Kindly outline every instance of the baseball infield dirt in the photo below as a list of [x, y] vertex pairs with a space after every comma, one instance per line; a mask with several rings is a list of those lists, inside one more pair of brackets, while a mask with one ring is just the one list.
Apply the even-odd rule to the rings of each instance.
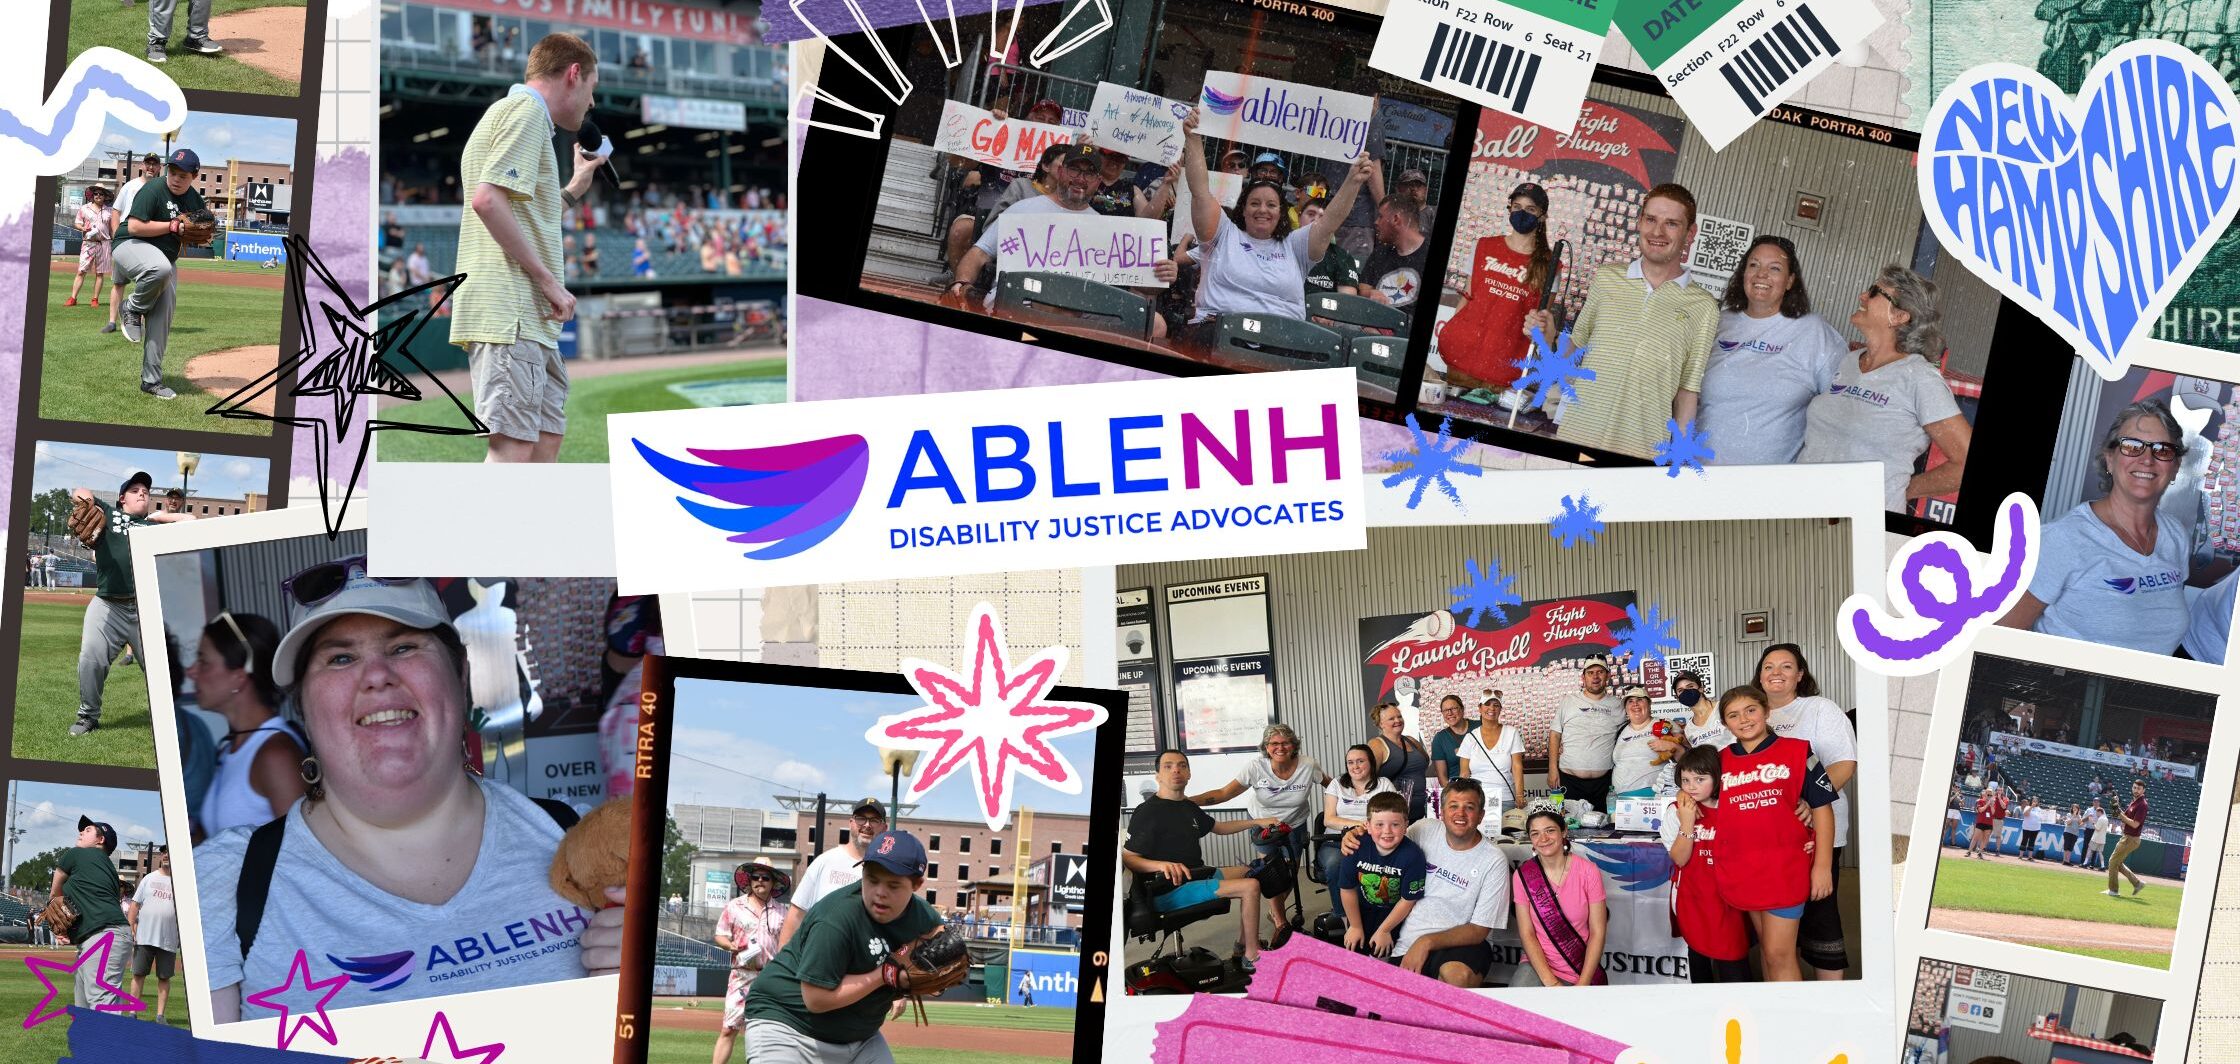
[[58, 604], [84, 606], [88, 605], [92, 597], [92, 588], [76, 593], [63, 591], [25, 590], [23, 600], [26, 604]]
[[[198, 387], [222, 400], [275, 368], [279, 358], [279, 345], [249, 345], [215, 351], [189, 359], [184, 366], [184, 375]], [[247, 403], [249, 409], [268, 415], [274, 413], [278, 388], [268, 388]]]
[[2175, 930], [2079, 920], [1951, 910], [1932, 910], [1929, 927], [2025, 944], [2159, 952], [2168, 952], [2174, 948]]
[[260, 8], [215, 16], [210, 19], [211, 36], [225, 48], [227, 57], [240, 61], [271, 75], [291, 81], [300, 81], [303, 62], [305, 8], [280, 6]]
[[[1001, 1054], [1073, 1058], [1073, 1033], [1061, 1031], [1038, 1031], [935, 1023], [921, 1028], [908, 1020], [886, 1022], [880, 1031], [892, 1046], [956, 1049]], [[709, 1008], [690, 1009], [655, 1005], [652, 1022], [658, 1028], [715, 1032], [721, 1029], [721, 1009]]]
[[[178, 272], [180, 283], [194, 285], [216, 285], [277, 290], [286, 287], [286, 270], [260, 270], [240, 268], [221, 269], [195, 265], [209, 260], [190, 260], [187, 266]], [[50, 270], [67, 275], [75, 273], [75, 257], [58, 257], [50, 260]], [[109, 298], [105, 290], [104, 299]]]

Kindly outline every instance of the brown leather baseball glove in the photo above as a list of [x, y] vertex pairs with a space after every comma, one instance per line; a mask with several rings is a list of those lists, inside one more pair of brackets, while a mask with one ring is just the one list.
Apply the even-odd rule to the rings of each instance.
[[185, 245], [195, 247], [207, 247], [213, 243], [218, 229], [217, 219], [212, 212], [205, 208], [189, 212], [180, 216], [183, 223], [179, 233], [180, 240]]
[[968, 975], [970, 962], [965, 936], [957, 929], [945, 922], [889, 954], [882, 966], [882, 975], [886, 984], [906, 994], [916, 1007], [918, 1024], [925, 1025], [924, 999], [941, 993], [963, 982]]
[[72, 536], [89, 549], [97, 547], [107, 527], [108, 516], [101, 505], [88, 498], [80, 497], [75, 500], [67, 524]]
[[45, 908], [33, 921], [44, 924], [62, 942], [68, 943], [81, 916], [64, 894], [57, 892], [52, 894]]

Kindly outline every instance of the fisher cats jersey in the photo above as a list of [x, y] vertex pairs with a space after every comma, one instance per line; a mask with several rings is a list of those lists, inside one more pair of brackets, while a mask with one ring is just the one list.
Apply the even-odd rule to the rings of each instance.
[[1721, 750], [1722, 779], [1717, 819], [1717, 860], [1713, 867], [1720, 895], [1735, 909], [1761, 911], [1799, 905], [1808, 900], [1814, 835], [1811, 827], [1798, 821], [1795, 808], [1800, 799], [1816, 808], [1833, 804], [1837, 794], [1806, 741], [1776, 736], [1752, 753], [1738, 742]]
[[[1695, 951], [1717, 960], [1740, 960], [1748, 955], [1749, 934], [1740, 910], [1727, 903], [1719, 894], [1716, 879], [1717, 806], [1699, 806], [1689, 863], [1675, 867], [1671, 877], [1671, 912], [1673, 928]], [[1677, 824], [1676, 803], [1667, 803], [1668, 813]]]

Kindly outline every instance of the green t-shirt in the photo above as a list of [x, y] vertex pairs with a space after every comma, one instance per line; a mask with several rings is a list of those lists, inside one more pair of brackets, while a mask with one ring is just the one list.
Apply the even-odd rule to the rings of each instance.
[[913, 896], [904, 914], [889, 924], [876, 924], [862, 901], [860, 881], [825, 895], [805, 916], [791, 941], [765, 967], [750, 986], [744, 1010], [748, 1018], [778, 1021], [821, 1042], [854, 1043], [876, 1036], [898, 991], [883, 986], [848, 1007], [818, 1014], [808, 1010], [801, 990], [803, 982], [826, 989], [836, 988], [844, 977], [877, 970], [891, 949], [911, 941], [943, 922], [924, 898]]
[[110, 858], [97, 847], [73, 846], [60, 855], [57, 866], [66, 876], [62, 892], [81, 914], [72, 936], [73, 944], [82, 943], [103, 929], [128, 924], [120, 903], [120, 878]]
[[1358, 260], [1333, 240], [1325, 254], [1306, 276], [1306, 290], [1308, 295], [1335, 292], [1337, 285], [1358, 286], [1361, 279], [1361, 267]]
[[136, 586], [128, 537], [132, 529], [153, 524], [144, 518], [131, 517], [118, 508], [102, 504], [107, 519], [105, 530], [95, 551], [97, 576], [96, 593], [102, 598], [129, 599], [136, 597]]
[[[128, 211], [128, 217], [142, 220], [167, 223], [176, 216], [205, 208], [205, 202], [200, 193], [191, 188], [183, 194], [173, 195], [164, 179], [160, 177], [147, 181], [137, 194]], [[180, 240], [174, 233], [154, 238], [131, 236], [118, 240], [119, 245], [130, 239], [148, 243], [162, 250], [168, 259], [175, 263], [180, 253]]]

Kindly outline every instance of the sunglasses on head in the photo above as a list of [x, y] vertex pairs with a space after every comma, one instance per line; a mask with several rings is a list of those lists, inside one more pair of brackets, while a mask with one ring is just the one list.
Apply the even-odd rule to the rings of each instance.
[[312, 566], [282, 581], [282, 593], [297, 606], [306, 609], [313, 608], [338, 595], [351, 584], [353, 569], [359, 573], [358, 579], [389, 587], [410, 586], [417, 578], [382, 578], [364, 575], [366, 560], [365, 555], [355, 555]]
[[240, 626], [228, 610], [217, 615], [217, 619], [224, 622], [241, 648], [244, 655], [243, 670], [253, 675], [255, 671], [255, 663], [253, 649]]
[[2157, 462], [2166, 463], [2175, 461], [2180, 454], [2177, 445], [2163, 441], [2144, 441], [2130, 437], [2122, 437], [2109, 444], [2109, 449], [2116, 451], [2126, 458], [2135, 458], [2144, 453], [2151, 453]]

